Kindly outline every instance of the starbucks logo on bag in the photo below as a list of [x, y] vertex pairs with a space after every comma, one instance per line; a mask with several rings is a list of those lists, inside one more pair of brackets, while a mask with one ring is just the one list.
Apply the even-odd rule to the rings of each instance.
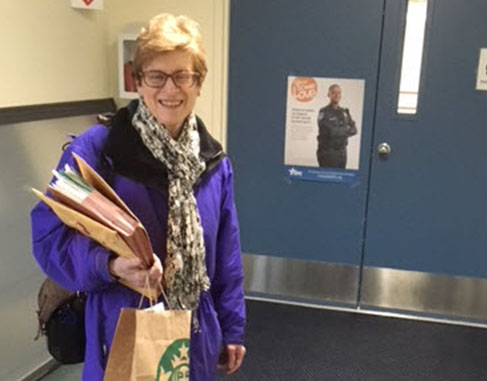
[[189, 339], [180, 339], [173, 342], [165, 351], [162, 356], [158, 366], [155, 381], [189, 381]]

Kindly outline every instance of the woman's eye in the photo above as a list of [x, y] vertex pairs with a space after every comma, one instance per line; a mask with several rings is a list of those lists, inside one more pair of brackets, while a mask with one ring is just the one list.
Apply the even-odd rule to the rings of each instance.
[[165, 80], [166, 76], [164, 74], [158, 73], [160, 74], [154, 74], [149, 77], [153, 80], [158, 80], [162, 81]]
[[186, 73], [180, 73], [175, 75], [176, 80], [180, 81], [184, 81], [189, 79], [190, 78], [190, 74]]

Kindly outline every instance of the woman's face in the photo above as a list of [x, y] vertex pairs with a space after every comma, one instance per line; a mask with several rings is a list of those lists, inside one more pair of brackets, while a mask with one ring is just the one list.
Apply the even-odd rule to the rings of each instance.
[[172, 78], [167, 78], [163, 87], [155, 88], [148, 86], [146, 82], [148, 74], [156, 77], [166, 74], [173, 75], [176, 73], [194, 73], [192, 56], [189, 52], [180, 50], [170, 52], [162, 53], [144, 66], [143, 71], [145, 78], [142, 79], [138, 85], [138, 93], [143, 98], [146, 105], [152, 114], [170, 133], [172, 137], [177, 137], [185, 120], [192, 110], [200, 93], [201, 81], [197, 81], [191, 86], [186, 85], [176, 86]]

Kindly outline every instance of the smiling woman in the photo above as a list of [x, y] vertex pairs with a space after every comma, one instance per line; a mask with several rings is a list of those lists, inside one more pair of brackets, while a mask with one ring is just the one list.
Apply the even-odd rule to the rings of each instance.
[[[170, 133], [173, 138], [178, 137], [183, 123], [194, 107], [207, 72], [207, 65], [198, 26], [194, 21], [182, 16], [176, 18], [166, 14], [162, 14], [153, 18], [137, 37], [134, 64], [134, 76], [137, 82], [138, 93], [151, 113]], [[166, 80], [171, 77], [171, 81]]]
[[138, 81], [137, 89], [140, 96], [151, 113], [157, 120], [162, 125], [167, 129], [173, 138], [178, 138], [184, 121], [194, 108], [204, 77], [199, 73], [193, 71], [193, 60], [190, 52], [179, 50], [159, 54], [147, 64], [146, 64], [143, 71], [136, 74]]
[[32, 212], [32, 223], [34, 256], [46, 274], [65, 288], [87, 292], [86, 315], [86, 350], [83, 380], [102, 380], [117, 321], [121, 308], [138, 306], [139, 296], [116, 281], [122, 281], [134, 287], [144, 287], [146, 280], [155, 288], [162, 284], [167, 295], [168, 304], [173, 308], [191, 310], [193, 314], [190, 351], [190, 379], [212, 380], [218, 365], [229, 374], [239, 368], [245, 354], [243, 343], [245, 312], [242, 283], [243, 277], [238, 225], [233, 198], [232, 168], [220, 145], [208, 132], [202, 121], [193, 111], [207, 72], [206, 58], [203, 51], [198, 24], [187, 17], [162, 14], [153, 18], [141, 32], [136, 41], [133, 73], [140, 97], [118, 111], [109, 122], [110, 130], [101, 125], [94, 126], [74, 140], [62, 156], [59, 167], [73, 163], [72, 152], [76, 153], [105, 176], [116, 192], [146, 227], [154, 250], [154, 265], [147, 269], [140, 261], [115, 256], [104, 248], [64, 226], [45, 204], [38, 204]]

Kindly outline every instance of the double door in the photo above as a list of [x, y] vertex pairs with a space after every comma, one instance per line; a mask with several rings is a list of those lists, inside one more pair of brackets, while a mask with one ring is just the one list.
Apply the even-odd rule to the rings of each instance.
[[[486, 290], [483, 281], [487, 276], [487, 172], [487, 92], [475, 90], [480, 49], [487, 47], [487, 1], [429, 0], [417, 111], [414, 115], [398, 113], [397, 106], [403, 48], [403, 40], [408, 4], [407, 0], [330, 0], [276, 1], [233, 0], [231, 4], [228, 147], [235, 171], [235, 192], [241, 227], [243, 249], [249, 258], [275, 258], [273, 273], [306, 263], [306, 270], [328, 266], [336, 276], [330, 278], [333, 295], [323, 292], [323, 299], [355, 305], [416, 310], [482, 318], [484, 311], [471, 305], [455, 310], [454, 286], [458, 288], [458, 301], [468, 299], [461, 289], [467, 287], [472, 295]], [[288, 76], [365, 80], [358, 169], [346, 171], [356, 176], [354, 183], [288, 181], [283, 174]], [[251, 278], [269, 276], [250, 263]], [[428, 303], [447, 297], [448, 303], [430, 307]], [[262, 285], [257, 291], [266, 292], [266, 280], [253, 282]], [[378, 154], [384, 142], [391, 151]], [[430, 288], [445, 287], [441, 296]], [[312, 295], [320, 297], [320, 289]]]

